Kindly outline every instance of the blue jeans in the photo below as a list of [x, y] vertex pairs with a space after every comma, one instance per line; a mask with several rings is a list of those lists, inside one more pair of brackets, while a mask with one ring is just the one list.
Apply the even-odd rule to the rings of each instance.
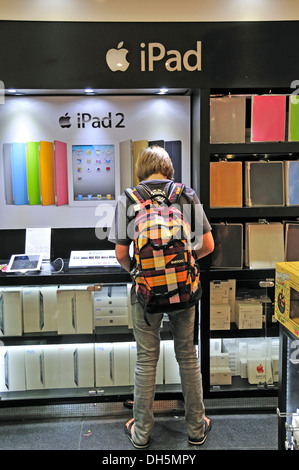
[[[147, 443], [149, 436], [154, 424], [154, 418], [152, 409], [155, 391], [156, 368], [160, 351], [160, 330], [163, 314], [148, 314], [150, 326], [146, 324], [142, 307], [137, 303], [132, 305], [132, 315], [134, 336], [137, 344], [137, 359], [135, 369], [134, 404], [133, 410], [134, 420], [134, 428], [133, 441], [141, 445]], [[204, 407], [202, 393], [202, 379], [195, 346], [193, 342], [195, 307], [168, 314], [170, 326], [174, 341], [174, 348], [180, 371], [182, 390], [185, 406], [185, 418], [189, 436], [194, 439], [202, 438], [204, 431]]]

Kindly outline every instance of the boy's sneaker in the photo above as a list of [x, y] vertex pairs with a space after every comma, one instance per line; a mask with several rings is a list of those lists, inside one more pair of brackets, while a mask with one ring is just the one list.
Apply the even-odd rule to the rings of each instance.
[[211, 421], [209, 418], [205, 416], [204, 419], [204, 434], [201, 438], [197, 439], [192, 439], [189, 435], [188, 440], [189, 444], [196, 445], [203, 445], [206, 440], [211, 429], [212, 425]]

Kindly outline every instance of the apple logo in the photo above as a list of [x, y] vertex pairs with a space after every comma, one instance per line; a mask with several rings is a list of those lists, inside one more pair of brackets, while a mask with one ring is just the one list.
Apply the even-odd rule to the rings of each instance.
[[59, 123], [62, 128], [67, 128], [71, 127], [70, 119], [70, 115], [69, 117], [67, 112], [65, 115], [66, 116], [61, 116], [59, 120]]
[[126, 58], [126, 56], [128, 52], [128, 50], [124, 48], [123, 47], [124, 42], [122, 41], [118, 44], [117, 49], [110, 49], [106, 54], [106, 60], [107, 64], [112, 71], [122, 71], [122, 72], [126, 71], [130, 64], [129, 63]]
[[256, 367], [258, 368], [256, 368], [258, 373], [264, 373], [264, 370], [262, 364], [261, 364]]

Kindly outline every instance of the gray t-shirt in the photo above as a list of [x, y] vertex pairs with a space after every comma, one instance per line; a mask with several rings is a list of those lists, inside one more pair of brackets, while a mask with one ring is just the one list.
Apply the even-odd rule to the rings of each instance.
[[[110, 232], [109, 241], [117, 244], [129, 246], [134, 238], [134, 218], [135, 214], [134, 205], [124, 193], [120, 197], [117, 204], [114, 218]], [[187, 220], [189, 221], [195, 245], [200, 241], [200, 237], [211, 230], [210, 224], [205, 214], [202, 206], [196, 193], [192, 188], [185, 186], [179, 202], [182, 211]], [[152, 191], [159, 190], [164, 190], [172, 181], [168, 179], [163, 180], [157, 179], [143, 181], [142, 183], [146, 184]]]

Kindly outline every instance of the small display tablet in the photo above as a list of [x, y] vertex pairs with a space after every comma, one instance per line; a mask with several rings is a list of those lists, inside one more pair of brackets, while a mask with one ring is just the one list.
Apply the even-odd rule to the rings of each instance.
[[6, 272], [17, 272], [36, 271], [41, 271], [41, 266], [43, 255], [41, 254], [17, 254], [11, 256]]

